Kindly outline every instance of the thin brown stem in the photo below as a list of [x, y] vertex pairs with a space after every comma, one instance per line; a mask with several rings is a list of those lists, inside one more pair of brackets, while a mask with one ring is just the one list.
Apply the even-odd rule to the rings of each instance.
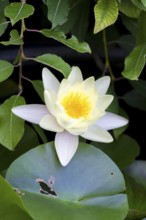
[[21, 45], [20, 48], [20, 53], [19, 51], [20, 56], [19, 65], [19, 82], [18, 87], [20, 95], [22, 92], [22, 64], [23, 60], [22, 57], [23, 49], [23, 45]]
[[32, 29], [26, 28], [25, 30], [29, 32], [35, 32], [40, 33], [41, 31], [36, 29]]
[[[19, 62], [18, 67], [19, 65], [19, 82], [18, 87], [20, 95], [21, 94], [23, 89], [21, 88], [23, 88], [22, 85], [22, 80], [23, 72], [22, 74], [23, 70], [23, 59], [25, 59], [25, 57], [23, 49], [23, 44], [21, 44], [20, 47], [18, 55]], [[21, 22], [21, 27], [20, 38], [23, 40], [24, 37], [25, 25], [24, 19], [22, 19]]]

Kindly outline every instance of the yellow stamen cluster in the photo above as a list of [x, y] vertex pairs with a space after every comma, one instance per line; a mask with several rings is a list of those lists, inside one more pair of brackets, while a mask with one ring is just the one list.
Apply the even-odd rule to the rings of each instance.
[[61, 103], [65, 110], [68, 115], [73, 118], [77, 119], [81, 117], [87, 118], [89, 114], [91, 111], [92, 107], [90, 99], [88, 95], [87, 94], [78, 92], [79, 91], [74, 92], [70, 91], [68, 95], [63, 98]]

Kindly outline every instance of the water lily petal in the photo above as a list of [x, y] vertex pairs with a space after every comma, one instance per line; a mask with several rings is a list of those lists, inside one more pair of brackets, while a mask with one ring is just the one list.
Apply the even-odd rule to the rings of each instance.
[[66, 94], [67, 96], [69, 89], [70, 91], [71, 86], [68, 81], [67, 79], [63, 79], [61, 82], [58, 92], [57, 97], [58, 100], [62, 99]]
[[77, 149], [79, 140], [79, 137], [71, 134], [66, 131], [62, 131], [64, 132], [58, 133], [56, 134], [55, 141], [55, 146], [57, 154], [61, 164], [64, 166], [66, 166], [72, 158], [74, 155]]
[[68, 82], [72, 85], [76, 83], [77, 82], [82, 82], [83, 80], [82, 74], [80, 69], [78, 68], [80, 67], [75, 66], [74, 67], [73, 66], [70, 74], [67, 80], [68, 80]]
[[40, 120], [47, 114], [49, 114], [47, 107], [45, 105], [35, 104], [28, 104], [30, 105], [25, 105], [19, 106], [12, 108], [12, 112], [19, 117], [23, 119], [32, 123], [39, 124]]
[[86, 132], [88, 127], [86, 126], [82, 127], [84, 126], [80, 127], [72, 128], [67, 129], [68, 132], [74, 135], [79, 135], [79, 136]]
[[102, 142], [105, 143], [109, 143], [113, 141], [113, 139], [109, 132], [108, 132], [105, 130], [96, 125], [93, 125], [89, 127], [87, 131], [83, 134], [81, 135], [82, 137], [92, 141]]
[[99, 79], [95, 81], [95, 84], [99, 94], [102, 95], [104, 95], [107, 91], [110, 84], [110, 80], [111, 80], [109, 76], [105, 76], [103, 77], [102, 77]]
[[56, 94], [51, 92], [52, 91], [45, 90], [44, 93], [44, 97], [46, 105], [50, 113], [55, 116], [55, 104], [57, 95]]
[[112, 113], [108, 112], [106, 112], [106, 114], [101, 118], [96, 121], [95, 124], [99, 126], [104, 129], [109, 130], [121, 127], [127, 124], [128, 122], [128, 120], [122, 117]]
[[52, 90], [56, 92], [57, 92], [60, 84], [57, 78], [53, 75], [49, 69], [45, 68], [43, 68], [42, 74], [44, 89], [47, 90]]
[[95, 80], [94, 77], [90, 77], [88, 78], [85, 80], [84, 80], [82, 84], [83, 84], [85, 90], [91, 90], [92, 89], [93, 90], [95, 84]]
[[113, 100], [114, 97], [111, 95], [101, 95], [103, 96], [99, 96], [97, 101], [96, 108], [100, 108], [100, 109], [104, 110], [110, 105]]
[[64, 129], [58, 124], [56, 120], [52, 115], [48, 114], [44, 116], [41, 120], [39, 124], [40, 126], [41, 127], [46, 130], [52, 131], [55, 132], [62, 132]]

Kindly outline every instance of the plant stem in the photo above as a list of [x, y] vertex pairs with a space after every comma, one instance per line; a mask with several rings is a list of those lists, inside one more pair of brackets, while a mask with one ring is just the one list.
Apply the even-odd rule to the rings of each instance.
[[40, 30], [34, 29], [32, 29], [26, 28], [26, 31], [31, 32], [41, 33], [40, 32]]
[[113, 82], [115, 79], [115, 78], [110, 65], [109, 57], [107, 45], [106, 35], [106, 31], [104, 29], [103, 32], [103, 42], [104, 46], [105, 58], [105, 69], [103, 74], [105, 74], [106, 70], [108, 70], [112, 80]]
[[[24, 52], [23, 49], [23, 44], [21, 44], [20, 47], [18, 55], [19, 62], [18, 66], [19, 64], [19, 84], [18, 86], [19, 90], [19, 94], [23, 93], [22, 92], [22, 80], [23, 76], [22, 71], [23, 61], [25, 58]], [[23, 18], [21, 21], [21, 28], [20, 37], [23, 41], [24, 36], [24, 32], [26, 28], [25, 27], [25, 23]]]

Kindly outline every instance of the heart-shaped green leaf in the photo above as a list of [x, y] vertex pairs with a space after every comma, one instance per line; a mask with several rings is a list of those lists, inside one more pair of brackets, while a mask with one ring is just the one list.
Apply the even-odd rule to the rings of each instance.
[[1, 41], [0, 43], [6, 46], [11, 45], [19, 45], [23, 44], [23, 41], [20, 36], [18, 31], [14, 29], [14, 31], [13, 29], [10, 33], [10, 37], [9, 41]]
[[39, 32], [43, 35], [49, 38], [52, 38], [57, 41], [77, 51], [81, 53], [91, 53], [91, 50], [89, 46], [86, 42], [79, 42], [77, 38], [73, 35], [72, 37], [67, 39], [67, 38], [64, 34], [64, 33], [60, 31], [56, 31], [48, 29], [43, 29]]
[[64, 24], [67, 20], [68, 15], [70, 8], [70, 2], [67, 0], [43, 0], [46, 5], [48, 9], [48, 18], [51, 22], [52, 24], [52, 28], [55, 28], [56, 26]]
[[1, 0], [0, 3], [0, 36], [2, 36], [6, 29], [8, 25], [8, 21], [6, 19], [4, 15], [4, 11], [5, 7], [9, 4], [9, 1], [7, 0], [2, 0], [4, 1]]
[[9, 18], [10, 18], [12, 25], [13, 25], [19, 21], [20, 20], [28, 17], [34, 13], [34, 7], [32, 5], [24, 3], [15, 2], [13, 3], [12, 3], [5, 8], [5, 16]]
[[98, 1], [94, 8], [95, 19], [94, 34], [98, 33], [99, 32], [107, 27], [111, 25], [117, 20], [118, 16], [118, 5], [116, 0], [98, 0]]
[[8, 25], [8, 23], [6, 19], [5, 18], [1, 18], [0, 16], [0, 36], [2, 36], [6, 29]]
[[38, 137], [36, 133], [33, 128], [26, 124], [25, 129], [25, 130], [24, 134], [21, 140], [18, 144], [14, 151], [10, 151], [2, 146], [0, 144], [0, 171], [6, 170], [15, 159], [29, 150], [37, 146], [39, 143]]
[[35, 58], [32, 59], [35, 60], [37, 62], [44, 64], [53, 68], [61, 72], [64, 76], [65, 77], [67, 77], [69, 74], [71, 70], [71, 69], [68, 63], [67, 63], [60, 57], [56, 55], [52, 54], [46, 54], [39, 56]]
[[36, 220], [42, 220], [52, 218], [56, 220], [76, 220], [74, 219], [83, 220], [123, 220], [127, 214], [128, 210], [127, 199], [126, 195], [121, 193], [125, 188], [125, 182], [122, 174], [118, 168], [109, 157], [100, 150], [90, 145], [80, 143], [77, 152], [69, 164], [65, 167], [61, 166], [55, 151], [54, 143], [49, 143], [37, 147], [29, 151], [12, 163], [12, 164], [8, 170], [6, 178], [12, 185], [25, 192], [25, 194], [22, 198], [24, 203], [32, 217]]
[[25, 101], [23, 97], [13, 96], [12, 96], [3, 103], [0, 107], [0, 143], [8, 149], [10, 150], [14, 150], [14, 149], [20, 140], [24, 132], [24, 120], [21, 119], [14, 115], [11, 110], [14, 107], [18, 105], [22, 105], [25, 104]]
[[136, 0], [131, 0], [134, 5], [141, 10], [142, 10], [146, 11], [146, 2], [145, 5], [142, 1]]
[[4, 60], [0, 60], [0, 82], [1, 82], [7, 79], [12, 73], [14, 69], [14, 66], [10, 63], [9, 62]]
[[123, 0], [122, 0], [119, 5], [119, 10], [127, 16], [131, 18], [138, 18], [138, 17], [140, 13], [140, 9], [135, 6], [131, 1]]
[[123, 76], [128, 79], [133, 80], [137, 80], [139, 77], [145, 65], [146, 61], [145, 57], [146, 55], [146, 44], [144, 44], [146, 43], [142, 44], [134, 48], [130, 54], [126, 57], [125, 62], [125, 67], [122, 73]]

